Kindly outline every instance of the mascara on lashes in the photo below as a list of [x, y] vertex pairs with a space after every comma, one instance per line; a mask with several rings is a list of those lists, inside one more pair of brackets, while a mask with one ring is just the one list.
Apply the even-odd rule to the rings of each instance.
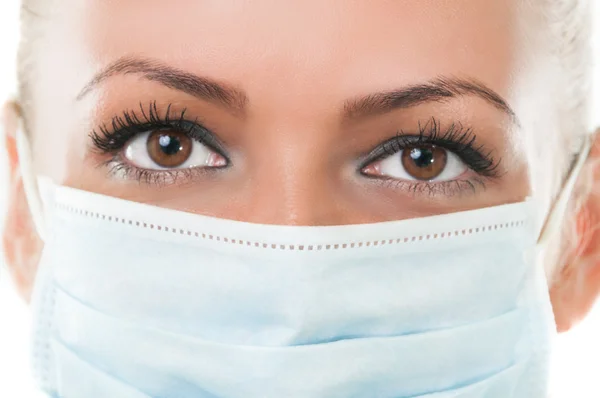
[[[424, 124], [419, 124], [417, 134], [409, 134], [401, 131], [395, 136], [380, 144], [368, 154], [358, 170], [360, 170], [372, 163], [394, 155], [407, 147], [423, 145], [435, 145], [455, 153], [471, 169], [480, 175], [487, 177], [496, 177], [500, 161], [496, 161], [492, 155], [492, 151], [485, 151], [484, 145], [476, 145], [476, 136], [471, 128], [464, 128], [461, 124], [453, 123], [444, 129], [435, 117]], [[121, 150], [136, 135], [153, 130], [177, 129], [223, 156], [230, 163], [229, 158], [219, 141], [210, 131], [199, 124], [197, 120], [193, 122], [186, 119], [186, 112], [185, 108], [175, 119], [171, 114], [172, 105], [168, 105], [165, 115], [161, 117], [155, 102], [151, 102], [146, 111], [140, 102], [140, 111], [141, 117], [134, 111], [124, 111], [122, 116], [115, 116], [111, 121], [111, 130], [105, 125], [99, 128], [100, 133], [93, 131], [90, 135], [94, 147], [100, 152], [113, 154]]]
[[196, 140], [222, 156], [229, 162], [229, 158], [222, 145], [213, 133], [199, 123], [197, 118], [193, 121], [186, 119], [186, 108], [178, 114], [174, 119], [171, 114], [172, 104], [168, 105], [165, 115], [161, 116], [155, 101], [149, 104], [148, 109], [144, 111], [144, 106], [140, 103], [140, 117], [136, 111], [125, 110], [121, 116], [114, 116], [110, 123], [110, 128], [105, 124], [90, 133], [90, 138], [95, 149], [102, 153], [114, 153], [119, 151], [135, 136], [149, 131], [153, 131], [174, 129], [183, 132], [191, 138]]
[[496, 177], [501, 161], [494, 158], [491, 151], [486, 151], [484, 146], [476, 144], [476, 136], [471, 128], [464, 128], [461, 124], [453, 123], [443, 130], [438, 120], [433, 118], [424, 125], [420, 124], [417, 134], [412, 134], [401, 131], [395, 136], [380, 144], [368, 154], [363, 162], [361, 162], [360, 171], [372, 163], [394, 155], [406, 148], [422, 145], [434, 145], [454, 153], [472, 170], [485, 177]]

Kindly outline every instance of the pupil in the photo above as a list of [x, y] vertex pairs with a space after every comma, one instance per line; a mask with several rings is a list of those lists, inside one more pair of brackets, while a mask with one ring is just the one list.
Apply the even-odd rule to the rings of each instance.
[[159, 139], [159, 144], [161, 149], [164, 154], [169, 155], [175, 155], [183, 149], [180, 141], [178, 138], [166, 135], [162, 135]]
[[410, 156], [416, 166], [420, 168], [426, 168], [430, 166], [434, 163], [434, 155], [432, 150], [428, 148], [413, 148], [410, 153]]

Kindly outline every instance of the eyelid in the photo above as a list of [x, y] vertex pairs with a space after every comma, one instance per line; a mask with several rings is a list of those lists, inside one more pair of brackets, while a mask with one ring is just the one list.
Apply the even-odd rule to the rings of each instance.
[[454, 123], [442, 131], [440, 123], [433, 117], [428, 123], [419, 126], [419, 134], [408, 134], [401, 131], [395, 136], [380, 144], [368, 154], [360, 163], [360, 171], [373, 163], [394, 155], [409, 146], [434, 145], [452, 152], [458, 156], [470, 169], [485, 177], [497, 177], [500, 160], [496, 160], [492, 155], [492, 151], [484, 151], [484, 145], [476, 145], [476, 137], [471, 129], [465, 129], [462, 125]]
[[[172, 112], [172, 104], [168, 105], [166, 111], [162, 115], [154, 101], [148, 104], [147, 110], [141, 102], [139, 111], [131, 110], [124, 110], [121, 115], [114, 116], [111, 120], [109, 129], [105, 124], [90, 133], [90, 137], [95, 148], [103, 153], [114, 153], [123, 149], [127, 142], [139, 134], [154, 131], [177, 129], [216, 152], [230, 162], [228, 154], [220, 140], [208, 129], [201, 124], [196, 117], [193, 121], [186, 117], [187, 112], [186, 108], [177, 113]], [[174, 113], [177, 117], [173, 118]]]
[[216, 152], [223, 157], [229, 162], [230, 160], [222, 144], [216, 136], [209, 130], [199, 123], [197, 119], [193, 122], [187, 121], [182, 121], [182, 125], [189, 124], [189, 129], [185, 132], [189, 137], [201, 143], [210, 149]]

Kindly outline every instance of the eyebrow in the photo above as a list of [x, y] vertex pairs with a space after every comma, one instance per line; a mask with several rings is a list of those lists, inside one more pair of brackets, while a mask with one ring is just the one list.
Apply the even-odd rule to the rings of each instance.
[[[428, 82], [408, 86], [395, 90], [376, 93], [346, 101], [343, 112], [345, 119], [351, 120], [379, 115], [397, 109], [404, 109], [430, 102], [441, 102], [451, 99], [464, 96], [477, 96], [506, 114], [518, 125], [518, 121], [515, 113], [501, 95], [477, 80], [452, 77], [440, 77]], [[247, 95], [240, 89], [209, 78], [199, 76], [153, 60], [130, 57], [123, 57], [112, 63], [96, 74], [90, 82], [86, 84], [78, 95], [76, 100], [81, 100], [98, 86], [106, 80], [116, 75], [139, 75], [148, 80], [160, 83], [167, 87], [187, 93], [197, 98], [218, 104], [236, 113], [243, 113], [249, 101]]]
[[367, 117], [389, 112], [395, 109], [401, 109], [413, 107], [427, 102], [441, 102], [451, 99], [464, 96], [477, 96], [508, 115], [514, 122], [519, 124], [515, 113], [504, 99], [496, 92], [479, 81], [472, 79], [464, 79], [452, 77], [441, 77], [425, 83], [407, 86], [397, 90], [373, 94], [347, 101], [344, 107], [344, 117], [348, 119], [354, 119]]
[[76, 100], [81, 100], [95, 88], [108, 79], [117, 75], [139, 75], [147, 80], [157, 82], [167, 87], [187, 93], [197, 98], [216, 103], [237, 113], [243, 112], [248, 101], [247, 96], [239, 89], [211, 79], [203, 77], [151, 60], [128, 57], [123, 57], [108, 66], [95, 75], [91, 81], [87, 83], [78, 95]]

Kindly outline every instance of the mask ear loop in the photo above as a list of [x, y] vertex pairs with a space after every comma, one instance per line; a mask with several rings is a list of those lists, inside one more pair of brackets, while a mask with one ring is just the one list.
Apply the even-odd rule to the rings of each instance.
[[537, 244], [539, 248], [545, 248], [554, 233], [559, 230], [567, 209], [569, 201], [573, 193], [575, 185], [583, 167], [589, 156], [592, 146], [593, 140], [596, 134], [586, 137], [584, 143], [570, 172], [564, 184], [560, 193], [551, 209], [539, 236]]
[[35, 227], [38, 234], [43, 241], [46, 241], [46, 227], [44, 211], [35, 172], [33, 168], [33, 159], [32, 159], [30, 142], [24, 130], [23, 122], [21, 118], [16, 134], [16, 144], [25, 196], [33, 221]]

